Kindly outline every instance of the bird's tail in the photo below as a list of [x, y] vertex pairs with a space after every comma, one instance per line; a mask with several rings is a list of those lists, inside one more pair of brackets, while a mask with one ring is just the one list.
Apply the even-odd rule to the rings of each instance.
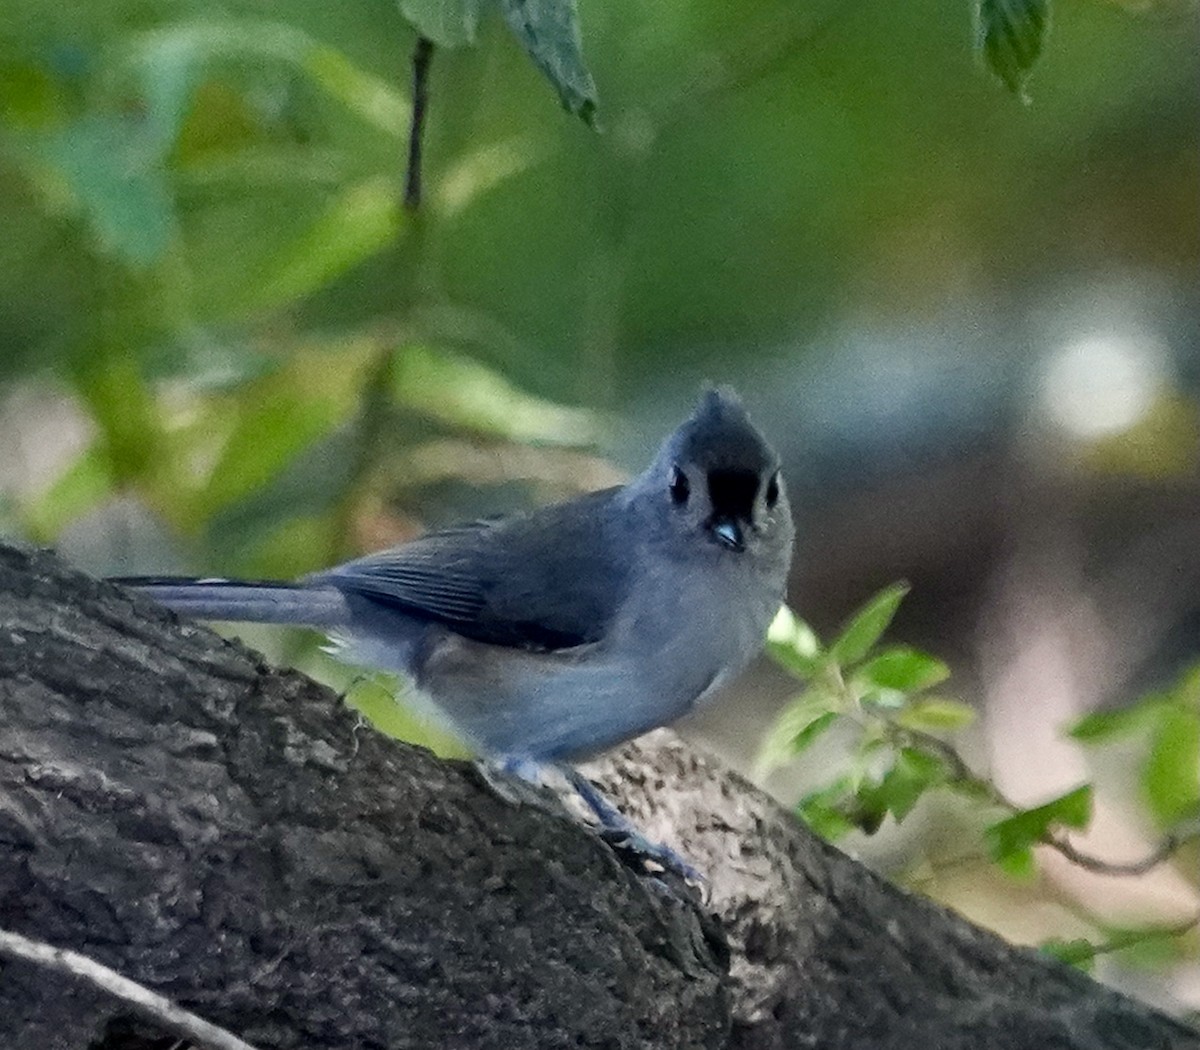
[[340, 626], [349, 623], [350, 613], [345, 594], [332, 586], [187, 577], [118, 577], [109, 581], [139, 590], [167, 607], [197, 619], [221, 621], [303, 625], [323, 628]]

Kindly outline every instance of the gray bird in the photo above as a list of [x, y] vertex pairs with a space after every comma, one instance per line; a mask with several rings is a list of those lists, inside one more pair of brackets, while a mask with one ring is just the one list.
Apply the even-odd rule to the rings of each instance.
[[[745, 667], [763, 646], [767, 628], [783, 600], [794, 530], [777, 458], [732, 392], [710, 389], [689, 418], [666, 439], [648, 469], [627, 484], [522, 514], [449, 528], [289, 583], [143, 577], [123, 579], [169, 607], [199, 619], [305, 625], [325, 630], [349, 662], [403, 673], [412, 681], [431, 715], [453, 730], [480, 755], [523, 775], [542, 763], [563, 767], [682, 717]], [[573, 782], [603, 821], [620, 817], [575, 776]]]

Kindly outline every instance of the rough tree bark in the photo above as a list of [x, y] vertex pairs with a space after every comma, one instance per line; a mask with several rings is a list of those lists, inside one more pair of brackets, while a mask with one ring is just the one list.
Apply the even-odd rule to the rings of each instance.
[[[72, 571], [50, 554], [0, 546], [0, 927], [59, 947], [77, 950], [262, 1048], [776, 1048], [1084, 1048], [1136, 1050], [1200, 1048], [1196, 1032], [1033, 952], [1013, 948], [940, 908], [900, 891], [812, 836], [754, 788], [666, 733], [655, 734], [592, 769], [648, 831], [676, 843], [711, 878], [708, 904], [664, 891], [661, 882], [631, 870], [588, 830], [537, 807], [507, 804], [486, 788], [472, 768], [381, 737], [323, 688], [298, 674], [266, 667], [258, 656], [137, 597]], [[86, 982], [18, 960], [0, 958], [0, 1046], [23, 1050], [113, 1050], [180, 1045]]]

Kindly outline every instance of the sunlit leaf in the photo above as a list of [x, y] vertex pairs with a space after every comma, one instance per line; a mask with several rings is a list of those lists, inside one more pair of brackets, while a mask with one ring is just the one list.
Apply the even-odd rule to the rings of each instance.
[[785, 707], [765, 736], [757, 764], [758, 771], [764, 774], [776, 766], [790, 759], [810, 744], [831, 725], [838, 713], [837, 698], [821, 688], [810, 688]]
[[530, 57], [554, 85], [565, 108], [591, 124], [597, 104], [595, 85], [583, 59], [577, 10], [575, 0], [499, 0], [501, 10], [511, 30]]
[[781, 666], [806, 680], [818, 671], [823, 661], [823, 655], [818, 638], [810, 626], [785, 605], [780, 609], [769, 628], [767, 646], [768, 652]]
[[929, 697], [915, 700], [896, 716], [896, 721], [904, 727], [927, 732], [953, 731], [970, 725], [976, 719], [976, 713], [969, 705], [957, 700], [941, 697]]
[[1162, 825], [1168, 825], [1190, 812], [1200, 801], [1200, 712], [1171, 706], [1163, 711], [1154, 735], [1143, 777], [1143, 786], [1153, 812]]
[[910, 589], [907, 583], [898, 583], [890, 586], [878, 594], [852, 616], [850, 621], [830, 647], [830, 656], [842, 667], [858, 662], [868, 653], [889, 626], [901, 602]]
[[1032, 69], [1041, 54], [1049, 25], [1050, 11], [1049, 0], [978, 0], [976, 11], [976, 46], [989, 68], [1009, 90], [1026, 102], [1025, 84]]
[[108, 457], [94, 445], [76, 459], [46, 490], [26, 504], [21, 510], [21, 521], [30, 538], [37, 542], [52, 543], [66, 526], [97, 506], [110, 495], [113, 489], [113, 480]]
[[547, 147], [528, 136], [515, 136], [468, 151], [451, 163], [439, 177], [435, 199], [435, 206], [439, 213], [448, 218], [457, 215], [480, 197], [510, 178], [525, 171], [550, 154]]
[[265, 387], [251, 387], [243, 401], [237, 425], [228, 439], [200, 497], [201, 512], [206, 517], [259, 490], [276, 475], [301, 451], [330, 429], [341, 418], [338, 406], [327, 399], [315, 396], [304, 396], [269, 382]]
[[136, 74], [147, 106], [147, 117], [162, 141], [174, 141], [203, 65], [217, 59], [243, 58], [278, 61], [302, 71], [316, 84], [365, 121], [395, 137], [405, 135], [411, 110], [408, 99], [388, 82], [361, 69], [339, 51], [286, 24], [271, 21], [230, 19], [181, 22], [134, 35], [129, 42], [127, 61]]
[[1040, 806], [1024, 810], [992, 825], [986, 829], [985, 835], [992, 857], [998, 861], [1019, 854], [1043, 839], [1052, 828], [1062, 826], [1079, 829], [1087, 826], [1092, 813], [1092, 787], [1086, 784]]
[[417, 30], [420, 34], [442, 47], [453, 48], [474, 43], [483, 0], [399, 0], [399, 7], [403, 15]]
[[424, 345], [410, 344], [398, 349], [393, 358], [392, 390], [395, 400], [430, 418], [480, 433], [518, 441], [566, 445], [586, 444], [596, 440], [603, 431], [596, 416], [587, 410], [557, 404], [519, 390], [498, 372], [477, 361], [457, 353]]
[[315, 224], [271, 262], [254, 286], [247, 289], [246, 305], [258, 308], [278, 306], [304, 297], [390, 244], [401, 230], [401, 212], [395, 182], [386, 177], [379, 176], [349, 187], [334, 199]]

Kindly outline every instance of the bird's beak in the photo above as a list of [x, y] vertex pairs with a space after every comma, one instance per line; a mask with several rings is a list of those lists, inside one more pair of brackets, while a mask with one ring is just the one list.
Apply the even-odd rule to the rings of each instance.
[[745, 546], [742, 527], [735, 519], [722, 517], [713, 521], [710, 526], [712, 534], [721, 545], [730, 550], [739, 551], [744, 550]]

